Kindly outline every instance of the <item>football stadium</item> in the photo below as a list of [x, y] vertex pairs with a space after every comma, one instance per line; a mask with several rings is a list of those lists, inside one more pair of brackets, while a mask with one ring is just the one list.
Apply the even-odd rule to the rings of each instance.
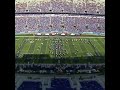
[[105, 0], [15, 0], [15, 90], [105, 90]]

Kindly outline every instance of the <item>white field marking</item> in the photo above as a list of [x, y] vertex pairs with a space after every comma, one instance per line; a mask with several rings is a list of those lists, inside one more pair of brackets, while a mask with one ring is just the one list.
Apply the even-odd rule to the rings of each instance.
[[74, 39], [74, 42], [73, 40], [75, 47], [75, 51], [77, 55], [77, 57], [79, 57], [79, 53], [77, 52], [76, 51], [76, 45], [77, 47], [76, 43], [76, 39]]
[[[40, 47], [39, 51], [40, 49], [39, 54], [43, 54], [41, 52], [42, 45], [40, 45]], [[41, 39], [40, 42], [41, 44], [43, 41], [43, 39]]]
[[[32, 43], [31, 42], [27, 51], [26, 49], [27, 53], [28, 53], [29, 50]], [[32, 40], [31, 39], [31, 41], [32, 41]], [[30, 42], [30, 41], [29, 40], [29, 42]], [[26, 42], [26, 44], [27, 44], [27, 43]]]
[[[82, 52], [83, 52], [83, 55], [84, 53], [87, 53], [82, 50], [81, 46], [80, 47]], [[80, 41], [81, 42], [81, 40]], [[79, 45], [81, 45], [79, 44]], [[83, 42], [82, 43], [83, 43]]]
[[[94, 44], [99, 53], [100, 56], [101, 52], [99, 48]], [[97, 43], [99, 42], [95, 41], [93, 42], [97, 42]], [[99, 45], [99, 44], [98, 43], [98, 45]], [[101, 46], [100, 47], [101, 49]], [[103, 50], [102, 49], [102, 51], [103, 51]]]
[[53, 40], [50, 40], [50, 49], [51, 47], [50, 52], [52, 57], [54, 57], [53, 50]]
[[19, 44], [16, 49], [16, 51], [19, 47], [20, 48], [21, 43], [22, 43], [24, 38], [21, 39], [15, 43], [18, 43]]
[[103, 52], [104, 50], [100, 44], [99, 45], [98, 41], [94, 41], [97, 42], [100, 47]]
[[[47, 38], [46, 43], [47, 44], [45, 50], [45, 54], [49, 53], [49, 51], [47, 47], [50, 46], [48, 44], [49, 40]], [[47, 51], [48, 51], [48, 52], [47, 53]]]
[[70, 56], [72, 56], [71, 51], [69, 44], [69, 42], [67, 42], [69, 48], [70, 54]]
[[104, 45], [104, 43], [100, 40], [102, 39], [99, 39], [102, 44]]
[[37, 41], [39, 40], [36, 40], [36, 43], [33, 51], [34, 55], [36, 50], [37, 52], [39, 50], [37, 46], [36, 48]]
[[[17, 49], [19, 49], [23, 43], [24, 39], [23, 37], [19, 42], [20, 45], [19, 45]], [[18, 53], [23, 50], [18, 50], [20, 51], [15, 51]], [[23, 46], [23, 48], [24, 48], [24, 47]], [[21, 54], [21, 53], [20, 52], [20, 54]]]
[[[28, 50], [29, 51], [31, 44], [31, 42], [27, 51], [25, 48], [25, 50], [23, 49], [23, 52], [28, 53], [29, 53]], [[23, 48], [26, 46], [24, 44], [24, 47]], [[26, 44], [28, 43], [24, 43]], [[28, 46], [29, 45], [27, 45], [27, 46]]]
[[91, 42], [94, 46], [94, 48], [95, 46], [98, 51], [100, 51], [98, 49], [94, 43], [95, 42], [97, 42], [95, 39], [93, 40], [91, 40]]
[[50, 40], [50, 42], [48, 46], [49, 46], [49, 50], [48, 48], [50, 56], [52, 56], [51, 51], [52, 53], [51, 49], [51, 45], [52, 47], [51, 42], [53, 40]]
[[88, 51], [88, 49], [84, 43], [84, 47], [86, 48], [87, 52], [88, 53], [92, 53]]
[[34, 43], [35, 45], [33, 50], [33, 54], [34, 54], [36, 43], [37, 42], [34, 37]]
[[[22, 52], [25, 53], [23, 52], [28, 53], [29, 49], [30, 49], [31, 43], [30, 44], [28, 50], [25, 49], [24, 51], [25, 45], [24, 46]], [[24, 43], [26, 44], [28, 43]], [[29, 38], [28, 37], [28, 39], [29, 39]], [[26, 39], [25, 38], [25, 40], [26, 40]], [[28, 46], [29, 45], [27, 45], [27, 46]]]
[[[99, 40], [104, 46], [104, 43], [99, 39]], [[98, 43], [100, 44], [99, 41]], [[103, 48], [102, 45], [101, 47]], [[97, 41], [98, 41], [98, 40], [97, 39]]]
[[[51, 36], [14, 36], [17, 37], [53, 37]], [[80, 37], [79, 35], [79, 38], [105, 38], [106, 37]], [[68, 36], [67, 37], [70, 38], [68, 37], [73, 38], [78, 38], [78, 37], [75, 36], [75, 37], [70, 36], [72, 37]], [[67, 38], [63, 36], [59, 36], [60, 37], [64, 38], [62, 37]], [[59, 37], [57, 36], [55, 36], [57, 37]]]
[[[80, 48], [79, 49], [81, 52], [82, 54], [85, 53], [82, 50], [79, 42], [78, 42], [78, 45]], [[82, 56], [81, 54], [80, 56]], [[80, 41], [80, 40], [79, 40]]]
[[74, 39], [73, 38], [72, 44], [75, 49], [75, 53], [77, 57], [78, 55], [76, 51], [76, 48], [74, 47], [75, 45], [74, 41], [76, 40]]
[[38, 49], [39, 43], [39, 41], [36, 41], [34, 52], [34, 54], [36, 49], [39, 50], [35, 53], [39, 54], [39, 51], [41, 47]]
[[[92, 54], [92, 57], [94, 52], [95, 56], [96, 54], [91, 45], [89, 44], [90, 49], [91, 48], [93, 53], [90, 54]], [[96, 41], [94, 38], [92, 41]]]
[[[70, 57], [72, 54], [68, 52], [70, 52], [70, 48], [68, 42], [67, 43], [67, 44], [64, 45], [64, 47], [67, 47], [66, 45], [68, 44], [68, 47], [69, 47], [68, 50], [65, 48], [67, 55], [68, 56]], [[64, 43], [66, 43], [66, 39], [65, 41], [64, 39]]]
[[[94, 51], [90, 44], [89, 45], [87, 42], [88, 48], [91, 48], [89, 50], [92, 52], [88, 52], [93, 55]], [[87, 47], [86, 46], [86, 48], [87, 48]]]

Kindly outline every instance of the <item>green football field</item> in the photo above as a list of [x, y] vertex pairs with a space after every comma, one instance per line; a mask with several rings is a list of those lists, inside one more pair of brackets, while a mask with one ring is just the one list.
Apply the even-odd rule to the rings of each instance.
[[[61, 37], [62, 36], [57, 37], [53, 36], [54, 37], [50, 36], [36, 37], [32, 36], [34, 37], [27, 36], [29, 37], [20, 36], [16, 36], [15, 39], [15, 52], [18, 56], [22, 57], [25, 54], [46, 54], [50, 55], [51, 58], [58, 58], [56, 57], [63, 58], [61, 57], [65, 58], [69, 57], [70, 58], [77, 57], [94, 56], [105, 56], [105, 39], [104, 37], [100, 38], [102, 37], [75, 37], [71, 36], [73, 37], [67, 36], [69, 37], [65, 36]], [[46, 63], [53, 63], [53, 61], [51, 60], [46, 60], [45, 64]], [[86, 61], [79, 60], [79, 63], [83, 63]], [[65, 61], [67, 62], [63, 62], [66, 63], [73, 63], [70, 61]], [[97, 62], [96, 60], [95, 62]]]

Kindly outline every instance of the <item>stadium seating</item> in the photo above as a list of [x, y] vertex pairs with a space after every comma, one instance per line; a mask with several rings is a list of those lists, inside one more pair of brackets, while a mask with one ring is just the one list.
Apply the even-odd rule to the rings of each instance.
[[91, 66], [91, 69], [87, 66], [85, 65], [70, 65], [72, 66], [66, 65], [59, 65], [61, 66], [53, 65], [39, 65], [31, 64], [29, 65], [17, 65], [15, 68], [16, 72], [17, 72], [21, 73], [19, 72], [21, 68], [22, 69], [24, 73], [26, 71], [33, 73], [41, 73], [39, 74], [50, 73], [48, 74], [53, 73], [58, 73], [59, 71], [58, 72], [59, 69], [65, 73], [76, 73], [80, 70], [84, 71], [82, 70], [89, 70], [87, 69], [92, 70], [93, 69], [97, 70], [105, 68], [104, 67], [104, 65], [95, 65]]
[[104, 17], [97, 17], [99, 18], [89, 16], [83, 17], [85, 16], [75, 16], [77, 17], [66, 16], [62, 18], [60, 15], [49, 17], [37, 15], [29, 15], [19, 16], [19, 15], [15, 17], [15, 32], [18, 33], [23, 32], [28, 33], [32, 32], [41, 33], [50, 33], [54, 32], [63, 33], [63, 32], [74, 33], [91, 32], [96, 33], [105, 33], [105, 22]]
[[27, 27], [26, 29], [26, 17], [21, 17], [23, 16], [16, 18], [15, 19], [15, 32], [20, 32], [18, 33], [25, 31], [26, 31]]
[[23, 82], [17, 90], [42, 90], [42, 83], [40, 82], [28, 81], [23, 81]]
[[[84, 32], [91, 32], [95, 34], [105, 33], [105, 17], [93, 16], [72, 16], [72, 17], [68, 15], [69, 16], [64, 16], [58, 15], [50, 16], [52, 15], [45, 16], [30, 14], [33, 13], [39, 12], [44, 13], [65, 13], [71, 13], [94, 14], [105, 14], [105, 2], [103, 1], [89, 0], [74, 0], [53, 0], [41, 1], [35, 0], [25, 1], [15, 0], [15, 14], [16, 12], [15, 19], [15, 33], [50, 33], [59, 32], [57, 33], [61, 34], [66, 32], [76, 34], [81, 34]], [[22, 15], [22, 13], [28, 13], [29, 11], [29, 15]], [[21, 13], [20, 15], [18, 14], [17, 16], [17, 13]]]
[[56, 79], [52, 79], [51, 82], [51, 87], [57, 88], [61, 88], [64, 87], [62, 88], [67, 87], [65, 88], [70, 87], [70, 84], [68, 79], [60, 78], [54, 78]]
[[76, 90], [76, 88], [46, 88], [46, 90]]
[[[15, 0], [15, 33], [17, 34], [24, 33], [38, 33], [41, 35], [45, 34], [47, 35], [57, 33], [61, 35], [71, 34], [75, 35], [80, 35], [83, 33], [93, 33], [99, 35], [97, 34], [105, 33], [105, 16], [104, 18], [105, 12], [105, 1], [101, 2], [98, 1], [100, 0], [28, 0]], [[32, 74], [57, 74], [62, 72], [62, 74], [73, 74], [84, 73], [79, 71], [83, 71], [90, 70], [92, 71], [92, 69], [96, 70], [96, 71], [100, 69], [104, 69], [103, 65], [99, 66], [95, 65], [91, 66], [91, 68], [81, 64], [82, 65], [71, 65], [69, 66], [68, 64], [62, 65], [50, 65], [34, 64], [32, 59], [27, 58], [29, 59], [25, 59], [25, 64], [20, 64], [15, 67], [15, 72], [21, 74], [21, 73]], [[51, 81], [51, 86], [50, 88], [46, 88], [46, 90], [76, 90], [76, 88], [71, 88], [71, 86], [69, 80], [65, 78], [53, 78]], [[40, 82], [28, 81], [24, 81], [17, 90], [42, 90], [42, 83]], [[95, 81], [81, 81], [80, 83], [82, 87], [80, 90], [105, 90]], [[53, 50], [57, 49], [60, 53], [60, 57], [62, 57], [62, 51], [60, 50], [64, 49], [58, 46], [61, 44], [55, 44]], [[63, 58], [59, 58], [59, 60], [64, 61], [65, 61], [64, 58]], [[57, 59], [52, 58], [56, 63]], [[41, 62], [39, 63], [44, 62], [41, 60], [37, 60]], [[77, 61], [77, 58], [72, 61]], [[74, 48], [70, 50], [71, 52]], [[48, 45], [46, 44], [45, 48]], [[64, 42], [68, 43], [67, 41]], [[32, 46], [33, 45], [29, 46], [32, 47]]]
[[97, 81], [81, 81], [80, 83], [82, 87], [82, 88], [79, 89], [81, 90], [104, 90], [102, 86], [100, 84], [99, 85]]
[[76, 90], [76, 88], [71, 88], [69, 80], [65, 78], [55, 78], [51, 80], [51, 88], [47, 88], [46, 90]]
[[55, 0], [39, 1], [39, 2], [35, 0], [32, 0], [28, 2], [26, 1], [27, 2], [23, 1], [25, 2], [20, 2], [17, 0], [15, 2], [15, 9], [16, 13], [21, 13], [25, 12], [23, 13], [30, 12], [49, 12], [64, 13], [86, 13], [86, 12], [90, 14], [105, 14], [105, 4], [104, 0], [103, 2], [99, 1], [101, 2], [94, 0], [90, 0], [86, 1], [82, 0], [72, 0], [74, 1], [70, 0]]
[[26, 12], [27, 4], [27, 2], [20, 2], [22, 3], [18, 2], [17, 1], [17, 0], [15, 0], [16, 2], [15, 3], [15, 12]]

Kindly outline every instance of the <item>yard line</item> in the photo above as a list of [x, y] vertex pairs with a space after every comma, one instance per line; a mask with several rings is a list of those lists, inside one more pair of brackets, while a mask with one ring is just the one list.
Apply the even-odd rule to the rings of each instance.
[[[74, 38], [72, 42], [71, 42], [74, 49], [73, 50], [75, 51], [73, 52], [77, 54], [74, 55], [78, 57], [78, 55], [76, 51], [76, 47], [73, 46], [75, 45], [76, 45], [74, 40]], [[74, 42], [74, 45], [73, 44]]]
[[87, 45], [89, 52], [90, 50], [90, 54], [93, 54], [91, 56], [95, 55], [95, 52], [90, 44], [86, 44], [86, 47]]
[[[73, 55], [69, 52], [71, 52], [70, 49], [68, 42], [69, 41], [65, 41], [69, 39], [68, 38], [66, 39], [64, 39], [63, 43], [64, 41], [64, 47], [66, 51], [67, 54], [68, 52], [67, 56], [69, 57]], [[66, 44], [66, 42], [67, 42], [67, 43]], [[68, 47], [67, 48], [67, 46], [68, 46]]]
[[[52, 36], [14, 36], [17, 37], [54, 37]], [[67, 37], [70, 38], [68, 37], [72, 38], [76, 38], [78, 36], [64, 36], [66, 37], [60, 36], [53, 36], [56, 37], [60, 37], [65, 38]], [[80, 36], [77, 38], [106, 38], [104, 37], [86, 37], [88, 36], [80, 37]]]
[[14, 42], [19, 44], [16, 49], [16, 52], [20, 51], [18, 50], [22, 44], [22, 43], [24, 40], [24, 38], [21, 39], [21, 37], [18, 42]]
[[[81, 41], [79, 42], [79, 47], [80, 47], [80, 49], [81, 49], [82, 53], [84, 53], [84, 51], [82, 50], [83, 48], [81, 47]], [[81, 40], [81, 39], [80, 39]]]
[[19, 41], [16, 41], [15, 39], [15, 53], [17, 53], [17, 49], [20, 47], [21, 43], [22, 42], [24, 38], [19, 38]]
[[30, 43], [29, 48], [27, 51], [27, 53], [30, 53], [31, 54], [29, 51], [32, 43], [28, 42]]
[[90, 44], [94, 51], [97, 56], [101, 55], [100, 54], [99, 50], [98, 49], [95, 45], [96, 45], [92, 39], [90, 39]]
[[35, 37], [33, 39], [34, 42], [32, 43], [31, 44], [29, 48], [28, 52], [32, 54], [34, 53], [34, 50], [36, 42]]
[[[78, 44], [79, 49], [81, 52], [82, 55], [84, 53], [80, 45], [80, 43], [82, 41], [78, 40], [79, 42], [77, 42]], [[80, 56], [82, 56], [81, 54]]]
[[[83, 48], [84, 46], [85, 52], [82, 50], [84, 53], [85, 57], [87, 55], [85, 54], [89, 52], [88, 51], [86, 47], [85, 48], [86, 44], [85, 46], [84, 42], [81, 41], [80, 47], [82, 44]], [[82, 47], [80, 48], [82, 49]]]
[[87, 47], [86, 46], [86, 44], [84, 44], [85, 49], [86, 48], [88, 54], [89, 53], [90, 53]]
[[[106, 41], [104, 39], [100, 39], [99, 37], [99, 39], [104, 46], [106, 44], [104, 42]], [[102, 42], [102, 40], [103, 40], [103, 41]]]
[[[74, 49], [75, 49], [73, 45], [73, 42], [71, 38], [67, 41], [69, 41], [69, 45], [72, 56], [75, 57], [76, 56], [75, 53]], [[70, 48], [70, 46], [71, 46], [71, 47]]]
[[34, 43], [35, 45], [34, 46], [33, 53], [34, 55], [35, 48], [37, 41], [38, 40], [35, 40], [36, 39], [37, 39], [39, 38], [34, 38], [34, 41], [36, 42]]
[[102, 51], [104, 51], [104, 48], [97, 42], [99, 41], [96, 41], [101, 48]]
[[43, 38], [41, 38], [40, 43], [40, 49], [39, 54], [41, 54], [41, 51], [42, 47], [41, 43], [43, 43]]
[[78, 52], [77, 53], [78, 57], [82, 55], [81, 54], [84, 52], [81, 50], [81, 48], [79, 44], [79, 40], [75, 41], [75, 44], [77, 48]]
[[[35, 44], [34, 54], [40, 54], [39, 51], [38, 46], [41, 46], [39, 45], [40, 41], [41, 43], [40, 38], [36, 38], [40, 40], [36, 40], [36, 46]], [[40, 48], [41, 48], [42, 47], [40, 47]]]
[[69, 41], [70, 38], [67, 38], [68, 41], [67, 42], [69, 49], [71, 55], [69, 55], [73, 57], [73, 55], [72, 55], [70, 46]]
[[[24, 48], [23, 46], [22, 54], [29, 54], [29, 52], [28, 52], [30, 48], [30, 45], [32, 44], [25, 43]], [[27, 51], [25, 47], [26, 47], [27, 44], [28, 48]], [[26, 38], [25, 40], [28, 39], [30, 38]], [[27, 42], [27, 41], [26, 40], [26, 42]]]
[[46, 41], [45, 53], [45, 54], [49, 54], [48, 46], [49, 47], [48, 45], [49, 43], [48, 44], [49, 40], [48, 38]]
[[98, 43], [100, 44], [102, 48], [106, 48], [105, 47], [103, 43], [100, 39], [97, 39]]
[[53, 39], [54, 38], [50, 39], [50, 43], [49, 44], [50, 48], [49, 49], [49, 54], [52, 56], [50, 57], [54, 57], [54, 55], [50, 53], [52, 53], [53, 52], [52, 47], [53, 47], [52, 44]]
[[24, 54], [21, 53], [25, 45], [26, 41], [24, 40], [26, 39], [25, 37], [22, 41], [22, 43], [21, 43], [19, 48], [17, 49], [20, 49], [16, 51], [20, 53], [17, 55], [21, 55], [20, 56]]
[[[100, 45], [96, 45], [96, 41], [91, 40], [91, 41], [94, 45], [99, 54], [101, 55], [101, 51], [98, 46]], [[100, 46], [100, 48], [101, 48], [101, 47]]]

